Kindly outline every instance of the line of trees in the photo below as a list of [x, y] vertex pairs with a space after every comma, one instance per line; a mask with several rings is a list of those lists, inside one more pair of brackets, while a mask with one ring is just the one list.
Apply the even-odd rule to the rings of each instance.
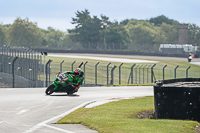
[[[120, 22], [117, 21], [111, 22], [107, 16], [101, 15], [99, 19], [97, 16], [91, 16], [89, 11], [86, 9], [83, 11], [76, 11], [76, 17], [72, 19], [72, 23], [76, 27], [65, 32], [60, 31], [48, 26], [48, 29], [42, 29], [38, 28], [37, 23], [30, 22], [28, 18], [25, 19], [17, 18], [12, 25], [6, 25], [0, 24], [0, 46], [6, 45], [13, 46], [18, 46], [32, 48], [36, 48], [40, 47], [45, 48], [56, 48], [79, 49], [123, 49], [146, 50], [158, 50], [158, 45], [165, 43], [178, 43], [178, 26], [179, 22], [168, 18], [163, 15], [147, 20], [126, 19]], [[200, 45], [200, 27], [194, 24], [189, 24], [188, 37], [189, 43], [193, 44]]]

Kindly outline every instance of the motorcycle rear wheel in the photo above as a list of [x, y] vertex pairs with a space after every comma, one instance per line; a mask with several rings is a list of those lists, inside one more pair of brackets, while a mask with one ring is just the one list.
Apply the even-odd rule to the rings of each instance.
[[67, 90], [69, 91], [67, 91], [65, 92], [69, 95], [71, 95], [75, 92], [71, 91]]
[[55, 86], [52, 84], [46, 89], [46, 92], [45, 90], [46, 95], [49, 95], [53, 93], [54, 89]]

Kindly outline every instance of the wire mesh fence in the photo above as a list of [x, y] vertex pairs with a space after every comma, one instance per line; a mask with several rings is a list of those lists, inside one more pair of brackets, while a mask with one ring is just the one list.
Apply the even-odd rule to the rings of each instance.
[[[80, 65], [82, 61], [80, 60], [76, 61], [76, 60], [72, 61], [67, 59], [62, 61], [55, 59], [45, 61], [45, 55], [41, 55], [41, 53], [30, 49], [25, 48], [9, 47], [0, 47], [0, 82], [2, 82], [13, 85], [13, 87], [40, 87], [47, 86], [53, 82], [55, 75], [59, 72], [72, 71]], [[113, 64], [110, 62], [100, 62], [93, 60], [84, 62], [81, 68], [85, 75], [85, 79], [84, 80], [83, 85], [116, 85], [139, 84], [146, 84], [153, 83], [157, 80], [169, 79], [182, 78], [199, 78], [200, 73], [200, 69], [191, 69], [190, 66], [186, 68], [180, 68], [178, 65], [176, 68], [168, 67], [167, 65], [160, 67], [156, 67], [156, 64], [137, 64], [127, 65], [122, 63], [117, 65]]]
[[[24, 87], [34, 87], [40, 86], [40, 82], [38, 79], [38, 74], [43, 71], [41, 65], [42, 65], [40, 61], [41, 61], [40, 55], [41, 54], [36, 51], [34, 51], [30, 49], [25, 48], [9, 47], [1, 47], [0, 50], [0, 69], [1, 75], [5, 75], [0, 77], [2, 81], [8, 83], [6, 84], [16, 83], [16, 86], [23, 86], [24, 84]], [[15, 76], [17, 76], [17, 79], [16, 77], [14, 81], [13, 78]], [[26, 84], [28, 81], [28, 86]]]

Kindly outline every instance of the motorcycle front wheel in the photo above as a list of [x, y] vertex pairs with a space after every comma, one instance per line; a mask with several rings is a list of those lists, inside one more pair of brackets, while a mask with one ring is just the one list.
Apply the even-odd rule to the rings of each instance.
[[55, 86], [52, 84], [46, 89], [46, 92], [45, 90], [46, 95], [49, 95], [53, 93], [54, 89]]

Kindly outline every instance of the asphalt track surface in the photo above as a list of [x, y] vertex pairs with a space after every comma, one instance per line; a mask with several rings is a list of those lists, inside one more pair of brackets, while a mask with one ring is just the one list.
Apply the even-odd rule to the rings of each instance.
[[[114, 62], [129, 63], [156, 63], [158, 62], [154, 60], [156, 59], [172, 60], [186, 61], [187, 63], [187, 57], [170, 57], [154, 56], [150, 56], [132, 55], [121, 55], [103, 54], [86, 54], [68, 53], [50, 53], [49, 56], [56, 57], [76, 58], [89, 59], [99, 60], [106, 61]], [[200, 65], [200, 58], [193, 58], [191, 62], [190, 62], [191, 64]]]
[[[123, 59], [129, 59], [136, 60], [136, 61], [140, 59], [143, 60], [148, 59], [154, 62], [154, 59], [158, 59], [173, 60], [179, 60], [188, 62], [187, 61], [187, 57], [183, 58], [185, 57], [171, 57], [155, 56], [149, 56], [133, 55], [121, 55], [105, 54], [86, 54], [70, 53], [49, 53], [48, 56], [60, 57], [73, 58], [71, 57], [77, 58], [86, 57], [100, 59], [97, 57], [104, 58], [110, 58], [109, 62], [110, 61], [114, 61], [111, 59], [115, 58], [113, 59], [120, 59], [120, 63], [122, 61], [123, 63]], [[194, 58], [193, 57], [192, 62], [200, 62], [200, 58]]]
[[132, 87], [81, 87], [79, 91], [73, 95], [69, 96], [64, 93], [56, 93], [49, 96], [45, 96], [45, 88], [0, 88], [0, 132], [3, 133], [64, 133], [95, 133], [96, 131], [88, 129], [85, 127], [80, 125], [76, 125], [60, 124], [62, 125], [55, 124], [59, 119], [65, 116], [71, 112], [77, 109], [95, 101], [99, 101], [107, 99], [117, 98], [121, 99], [122, 98], [132, 98], [144, 96], [153, 96], [153, 86], [138, 86]]

